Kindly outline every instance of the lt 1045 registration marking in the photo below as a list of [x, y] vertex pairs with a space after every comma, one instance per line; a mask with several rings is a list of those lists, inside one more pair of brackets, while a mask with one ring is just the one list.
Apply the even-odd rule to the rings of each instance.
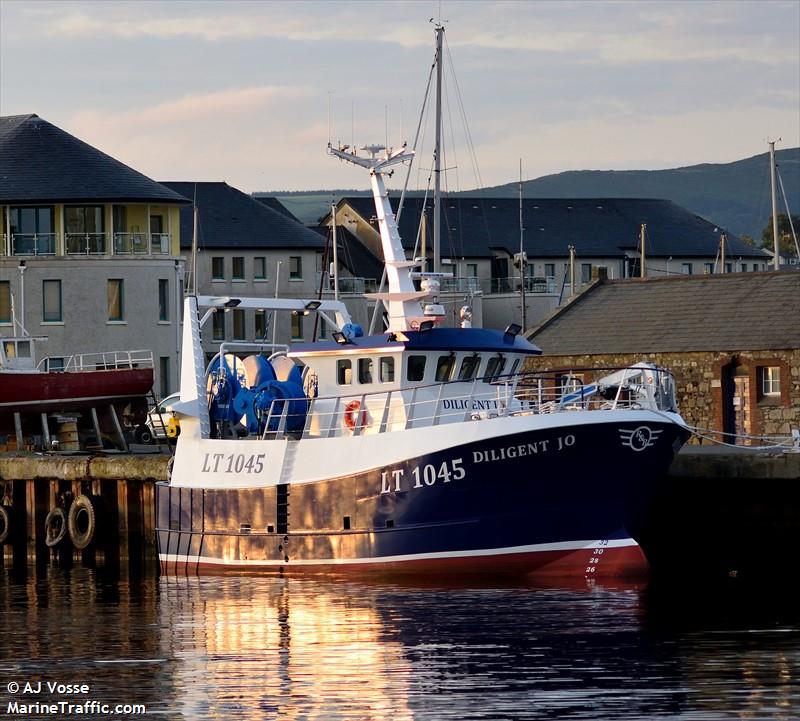
[[405, 473], [403, 468], [388, 471], [382, 471], [381, 476], [381, 494], [434, 485], [439, 481], [447, 483], [453, 480], [462, 480], [466, 475], [462, 457], [437, 464], [426, 464], [422, 467], [416, 466], [410, 469], [411, 483], [405, 480]]
[[263, 472], [264, 468], [265, 453], [255, 454], [235, 454], [213, 453], [205, 453], [203, 462], [202, 473], [237, 473], [258, 474]]

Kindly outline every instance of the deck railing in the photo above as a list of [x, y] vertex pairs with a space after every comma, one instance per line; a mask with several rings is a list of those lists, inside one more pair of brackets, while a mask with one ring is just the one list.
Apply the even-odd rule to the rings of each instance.
[[[291, 400], [308, 400], [302, 433], [302, 438], [314, 438], [369, 434], [510, 416], [600, 410], [610, 411], [647, 409], [667, 412], [676, 410], [674, 379], [668, 371], [653, 368], [629, 367], [573, 370], [567, 372], [527, 373], [445, 382], [377, 392], [306, 399], [283, 399], [273, 401], [265, 420], [263, 438], [284, 437], [292, 423]], [[614, 381], [606, 384], [581, 379], [579, 373], [591, 378], [606, 377], [614, 372]]]
[[[63, 367], [58, 369], [67, 372], [77, 372], [101, 370], [112, 370], [142, 368], [154, 368], [154, 358], [151, 350], [126, 350], [122, 351], [111, 351], [76, 354], [63, 359]], [[44, 358], [36, 366], [41, 370], [55, 369], [50, 358]]]

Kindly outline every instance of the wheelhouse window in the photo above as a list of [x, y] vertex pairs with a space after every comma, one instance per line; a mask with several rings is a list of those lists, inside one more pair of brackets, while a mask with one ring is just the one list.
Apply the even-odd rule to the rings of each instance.
[[776, 397], [780, 396], [780, 369], [777, 365], [759, 368], [761, 377], [760, 384], [762, 396], [767, 397]]
[[225, 280], [224, 257], [212, 257], [212, 280]]
[[380, 383], [390, 383], [395, 381], [395, 359], [392, 357], [381, 357], [379, 365], [380, 379]]
[[408, 357], [407, 364], [407, 381], [417, 382], [422, 381], [424, 377], [426, 361], [426, 356], [420, 355], [412, 355]]
[[372, 358], [360, 358], [358, 361], [358, 382], [361, 384], [371, 384], [373, 381], [373, 362]]
[[302, 273], [302, 257], [298, 256], [289, 256], [289, 280], [301, 280], [303, 276]]
[[12, 322], [11, 313], [11, 302], [10, 281], [0, 281], [0, 323], [6, 324]]
[[485, 376], [486, 381], [494, 381], [502, 374], [505, 366], [505, 360], [502, 355], [497, 355], [491, 357], [488, 361]]
[[350, 385], [352, 382], [352, 362], [348, 359], [341, 359], [337, 361], [336, 369], [337, 385]]
[[473, 354], [473, 355], [465, 357], [462, 361], [458, 376], [458, 380], [465, 381], [472, 380], [476, 378], [479, 370], [481, 357], [477, 354]]
[[266, 280], [266, 257], [256, 257], [253, 259], [254, 269], [254, 280]]
[[232, 280], [245, 280], [245, 262], [244, 257], [232, 257]]
[[455, 355], [451, 353], [451, 354], [438, 357], [435, 378], [436, 382], [446, 382], [451, 379], [454, 371], [456, 362]]
[[61, 280], [43, 280], [43, 314], [42, 319], [44, 323], [53, 322], [60, 322], [63, 320], [62, 315], [62, 305]]
[[107, 299], [108, 321], [124, 321], [124, 281], [121, 279], [109, 279], [107, 285]]

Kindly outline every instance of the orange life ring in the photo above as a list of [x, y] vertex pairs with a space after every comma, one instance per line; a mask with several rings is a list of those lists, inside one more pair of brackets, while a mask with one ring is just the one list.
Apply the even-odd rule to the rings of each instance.
[[354, 400], [345, 405], [344, 416], [344, 423], [347, 428], [352, 431], [355, 429], [357, 420], [360, 418], [359, 422], [359, 426], [363, 428], [367, 422], [367, 413], [366, 408], [362, 409], [360, 401]]

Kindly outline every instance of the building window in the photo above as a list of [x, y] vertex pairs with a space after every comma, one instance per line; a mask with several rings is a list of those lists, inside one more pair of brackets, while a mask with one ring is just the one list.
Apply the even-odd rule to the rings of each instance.
[[102, 254], [106, 252], [104, 230], [104, 206], [65, 206], [64, 211], [66, 238], [66, 253], [71, 254]]
[[45, 372], [63, 372], [65, 363], [64, 362], [64, 357], [55, 357], [51, 356], [45, 359]]
[[255, 310], [255, 340], [262, 340], [266, 338], [266, 312], [262, 310]]
[[124, 283], [122, 279], [109, 279], [107, 285], [107, 299], [108, 321], [124, 321]]
[[245, 329], [245, 311], [242, 309], [235, 309], [232, 311], [233, 319], [233, 338], [236, 340], [243, 340], [246, 338]]
[[299, 256], [289, 256], [289, 280], [298, 280], [302, 279], [302, 258]]
[[358, 382], [361, 384], [371, 384], [373, 381], [373, 360], [370, 358], [362, 358], [358, 360]]
[[584, 284], [591, 282], [592, 267], [592, 263], [581, 263], [581, 283]]
[[170, 393], [170, 358], [161, 356], [159, 360], [160, 390], [161, 398], [167, 397]]
[[232, 257], [232, 280], [245, 280], [245, 266], [244, 257]]
[[53, 232], [53, 207], [11, 207], [9, 217], [12, 246], [11, 250], [12, 254], [23, 255], [55, 254], [55, 236]]
[[762, 367], [759, 369], [761, 377], [760, 382], [761, 392], [764, 397], [771, 397], [780, 396], [780, 368], [777, 366], [770, 366], [768, 367]]
[[555, 263], [544, 263], [544, 275], [549, 278], [555, 278]]
[[61, 280], [43, 280], [43, 322], [60, 322], [63, 320], [62, 315], [62, 305]]
[[169, 279], [159, 279], [158, 291], [159, 309], [159, 321], [164, 322], [169, 321]]
[[742, 263], [741, 266], [741, 272], [746, 272], [748, 271], [748, 267], [746, 263]]
[[303, 314], [294, 311], [291, 316], [291, 340], [303, 340]]
[[389, 383], [394, 382], [395, 376], [395, 359], [392, 357], [382, 357], [379, 364], [380, 374], [380, 381], [383, 383]]
[[350, 359], [337, 360], [337, 381], [338, 385], [349, 385], [352, 381], [352, 365]]
[[466, 263], [466, 277], [471, 278], [477, 278], [478, 274], [478, 263]]
[[254, 280], [266, 280], [266, 257], [256, 257], [253, 259], [254, 267]]
[[224, 257], [212, 257], [212, 280], [225, 280]]
[[681, 270], [682, 274], [690, 275], [693, 274], [693, 270], [692, 263], [682, 263], [681, 266]]
[[704, 274], [709, 275], [714, 273], [714, 263], [709, 262], [705, 262], [704, 265]]
[[733, 264], [726, 261], [725, 266], [725, 273], [732, 273], [733, 271]]
[[212, 327], [212, 340], [217, 341], [223, 341], [225, 338], [225, 319], [224, 312], [218, 310], [213, 314]]
[[11, 302], [10, 281], [0, 281], [0, 323], [12, 323], [11, 312]]

